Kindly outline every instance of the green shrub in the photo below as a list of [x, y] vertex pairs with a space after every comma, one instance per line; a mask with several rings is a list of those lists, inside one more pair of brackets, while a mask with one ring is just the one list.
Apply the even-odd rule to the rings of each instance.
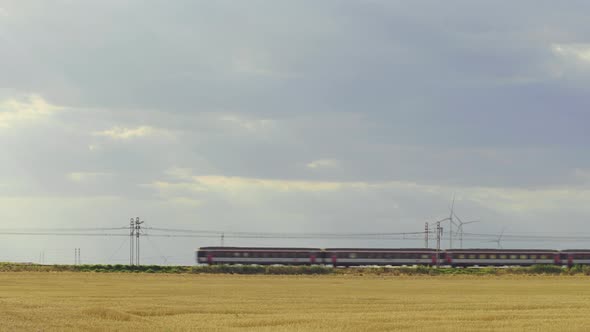
[[565, 271], [564, 270], [561, 266], [553, 265], [534, 265], [530, 267], [529, 266], [528, 271], [534, 274], [560, 274]]

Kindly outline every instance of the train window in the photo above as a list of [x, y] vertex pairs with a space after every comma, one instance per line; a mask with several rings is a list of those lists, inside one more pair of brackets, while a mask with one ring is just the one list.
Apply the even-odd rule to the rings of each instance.
[[548, 259], [548, 256], [546, 255], [540, 255], [540, 259]]
[[465, 257], [465, 255], [463, 254], [461, 254], [457, 257], [460, 259], [464, 259]]
[[537, 259], [537, 255], [530, 255], [530, 259]]
[[239, 252], [235, 252], [234, 255], [235, 257], [239, 257], [240, 255], [240, 253]]
[[489, 259], [495, 259], [498, 257], [494, 254], [490, 254], [489, 257]]
[[430, 256], [426, 254], [422, 254], [421, 257], [423, 259], [428, 259], [429, 257]]
[[354, 259], [356, 258], [356, 253], [350, 253], [349, 256], [349, 258]]
[[520, 255], [520, 259], [527, 259], [527, 255]]
[[479, 259], [486, 259], [487, 258], [485, 254], [480, 254], [479, 257]]
[[510, 259], [516, 259], [519, 257], [516, 255], [510, 255]]
[[507, 257], [507, 255], [500, 255], [500, 259], [506, 259]]
[[244, 257], [248, 257], [249, 255], [249, 253], [248, 252], [244, 252], [243, 255]]
[[467, 257], [469, 257], [469, 259], [475, 259], [476, 257], [476, 255], [475, 254], [471, 254]]

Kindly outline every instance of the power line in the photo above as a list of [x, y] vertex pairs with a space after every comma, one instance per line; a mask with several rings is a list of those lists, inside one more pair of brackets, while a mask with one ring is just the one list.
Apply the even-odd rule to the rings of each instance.
[[0, 232], [11, 231], [66, 231], [64, 232], [73, 231], [101, 231], [120, 230], [129, 228], [127, 227], [123, 227], [101, 228], [23, 228], [16, 227], [14, 228], [0, 228]]
[[152, 227], [145, 227], [145, 229], [167, 232], [182, 233], [216, 234], [218, 236], [222, 234], [239, 235], [254, 235], [277, 236], [282, 236], [286, 235], [293, 236], [325, 236], [329, 237], [348, 236], [373, 236], [396, 235], [423, 235], [425, 232], [387, 232], [375, 233], [377, 232], [369, 233], [347, 233], [323, 232], [311, 233], [303, 232], [305, 233], [289, 232], [259, 232], [237, 231], [225, 231], [203, 230], [162, 228]]
[[37, 235], [48, 236], [129, 236], [126, 234], [104, 233], [68, 233], [48, 232], [0, 232], [0, 235], [14, 235], [33, 236]]
[[[157, 232], [149, 234], [133, 232], [136, 241], [139, 236], [179, 238], [218, 238], [222, 233], [225, 238], [244, 239], [321, 239], [344, 240], [418, 240], [422, 238], [430, 238], [437, 234], [433, 231], [429, 230], [418, 232], [393, 232], [371, 233], [320, 233], [270, 232], [258, 232], [236, 231], [231, 232], [207, 230], [148, 227], [141, 227], [140, 230], [149, 230]], [[0, 228], [0, 235], [13, 236], [76, 236], [99, 237], [114, 237], [131, 236], [123, 233], [103, 232], [109, 230], [129, 230], [129, 227], [118, 227], [116, 228]], [[506, 233], [502, 237], [503, 241], [543, 242], [552, 241], [590, 241], [590, 235], [564, 235], [536, 233], [532, 234]], [[465, 240], [484, 240], [497, 239], [498, 234], [484, 233], [464, 233]], [[441, 236], [441, 240], [450, 238]]]

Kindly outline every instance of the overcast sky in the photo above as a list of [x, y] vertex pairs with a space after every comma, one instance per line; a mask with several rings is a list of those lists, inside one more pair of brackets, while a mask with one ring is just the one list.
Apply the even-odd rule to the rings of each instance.
[[[588, 152], [590, 113], [590, 3], [586, 1], [415, 1], [374, 0], [356, 1], [52, 1], [0, 0], [0, 228], [110, 227], [125, 226], [131, 216], [140, 216], [151, 227], [276, 232], [370, 232], [421, 231], [425, 223], [446, 217], [454, 193], [459, 217], [483, 221], [469, 226], [470, 233], [590, 233], [590, 156]], [[30, 237], [0, 235], [0, 260], [37, 260], [43, 250], [47, 261], [73, 261], [73, 248], [80, 247], [85, 261], [126, 261], [126, 238]], [[218, 239], [155, 239], [145, 240], [146, 261], [190, 264], [194, 247], [220, 244]], [[303, 241], [227, 239], [225, 245], [422, 246], [422, 241], [370, 242], [307, 240]], [[503, 247], [584, 247], [584, 243], [512, 243]], [[470, 241], [468, 246], [495, 247], [496, 243]]]

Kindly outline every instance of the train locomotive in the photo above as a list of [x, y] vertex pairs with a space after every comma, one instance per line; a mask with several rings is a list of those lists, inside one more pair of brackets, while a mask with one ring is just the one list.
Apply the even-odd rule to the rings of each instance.
[[437, 264], [445, 266], [459, 267], [478, 266], [529, 266], [538, 264], [571, 266], [576, 265], [590, 265], [590, 249], [553, 250], [543, 249], [455, 249], [439, 250], [424, 248], [308, 248], [272, 247], [201, 247], [196, 252], [196, 263], [201, 264], [284, 265], [328, 265], [345, 267], [354, 266], [402, 266], [423, 265], [432, 266]]

